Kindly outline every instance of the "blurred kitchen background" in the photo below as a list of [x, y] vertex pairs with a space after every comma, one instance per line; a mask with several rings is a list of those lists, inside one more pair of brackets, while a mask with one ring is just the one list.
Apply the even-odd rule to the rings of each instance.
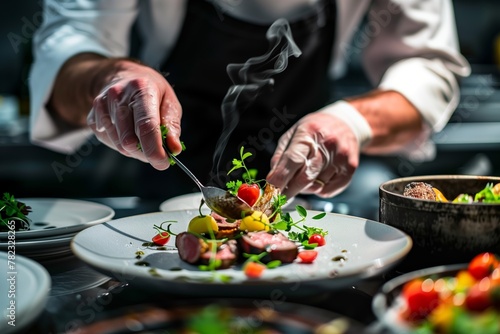
[[[41, 22], [41, 1], [25, 1], [4, 2], [0, 30], [0, 192], [9, 192], [19, 197], [41, 197], [96, 198], [126, 214], [159, 210], [157, 205], [167, 198], [145, 198], [140, 190], [146, 187], [155, 187], [154, 183], [144, 183], [144, 179], [138, 176], [140, 162], [123, 157], [94, 140], [74, 155], [63, 155], [30, 144], [28, 138], [29, 97], [27, 77], [31, 61], [31, 39], [36, 28]], [[451, 174], [500, 175], [500, 0], [456, 0], [454, 3], [461, 50], [472, 66], [472, 75], [461, 83], [461, 101], [448, 126], [434, 137], [437, 148], [437, 158], [429, 162], [408, 161], [400, 157], [385, 158], [383, 163], [391, 167], [391, 174], [381, 170], [381, 175], [367, 174], [362, 187], [355, 188], [335, 198], [326, 200], [310, 198], [313, 208], [377, 219], [378, 201], [378, 185], [386, 178], [431, 174]], [[354, 57], [349, 64], [348, 74], [342, 79], [335, 83], [336, 98], [364, 92], [370, 88], [360, 69], [359, 61]], [[366, 167], [376, 173], [378, 162], [367, 161]]]

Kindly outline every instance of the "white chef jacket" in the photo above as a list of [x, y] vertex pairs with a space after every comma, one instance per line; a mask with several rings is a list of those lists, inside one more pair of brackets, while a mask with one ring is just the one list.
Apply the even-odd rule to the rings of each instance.
[[[395, 90], [407, 98], [421, 113], [427, 129], [418, 145], [414, 142], [407, 150], [420, 159], [424, 156], [429, 157], [429, 133], [440, 131], [447, 123], [459, 101], [458, 78], [469, 75], [470, 66], [459, 52], [452, 4], [450, 0], [336, 0], [337, 10], [337, 24], [330, 72], [331, 78], [337, 78], [343, 74], [349, 61], [355, 56], [362, 53], [362, 61], [368, 77], [375, 87], [385, 90]], [[131, 26], [137, 20], [143, 43], [140, 55], [141, 62], [158, 69], [174, 46], [183, 22], [187, 0], [46, 0], [44, 8], [44, 21], [33, 38], [34, 60], [29, 76], [30, 95], [30, 138], [32, 143], [63, 153], [74, 153], [92, 134], [88, 128], [78, 129], [66, 127], [55, 121], [45, 108], [56, 76], [63, 63], [71, 57], [81, 52], [92, 52], [111, 57], [123, 57], [129, 55], [130, 42], [129, 35]], [[293, 17], [293, 8], [313, 3], [317, 0], [212, 0], [227, 14], [246, 20], [261, 17], [246, 13], [250, 9], [240, 4], [253, 1], [259, 6], [270, 6], [271, 13], [267, 19], [282, 15]], [[344, 108], [346, 104], [334, 104], [325, 108]], [[359, 25], [367, 14], [370, 19], [366, 25]]]

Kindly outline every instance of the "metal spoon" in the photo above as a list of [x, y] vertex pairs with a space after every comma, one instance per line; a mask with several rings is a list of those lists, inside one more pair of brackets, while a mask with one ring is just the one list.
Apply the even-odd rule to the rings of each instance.
[[204, 201], [211, 210], [226, 218], [233, 219], [240, 219], [248, 212], [253, 212], [252, 208], [245, 202], [238, 197], [233, 195], [227, 191], [213, 186], [204, 186], [185, 165], [180, 162], [178, 158], [166, 150], [167, 153], [172, 160], [194, 181], [201, 191]]

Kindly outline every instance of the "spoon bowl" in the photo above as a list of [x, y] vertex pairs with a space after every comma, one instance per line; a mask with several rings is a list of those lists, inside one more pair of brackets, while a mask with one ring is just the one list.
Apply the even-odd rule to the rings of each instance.
[[178, 158], [166, 150], [170, 158], [194, 181], [201, 191], [205, 204], [213, 211], [223, 217], [230, 219], [240, 219], [245, 216], [246, 213], [254, 211], [249, 205], [238, 197], [233, 195], [227, 191], [217, 187], [209, 186], [204, 186], [184, 164], [180, 162]]

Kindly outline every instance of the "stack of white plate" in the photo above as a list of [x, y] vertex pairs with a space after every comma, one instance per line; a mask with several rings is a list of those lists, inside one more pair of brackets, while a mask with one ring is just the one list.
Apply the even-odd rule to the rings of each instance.
[[108, 221], [114, 217], [115, 213], [113, 209], [107, 206], [97, 203], [86, 201], [70, 199], [42, 198], [20, 198], [19, 200], [32, 208], [32, 212], [27, 216], [31, 219], [30, 230], [25, 231], [7, 232], [0, 232], [0, 251], [13, 251], [18, 254], [37, 260], [47, 260], [58, 259], [72, 254], [70, 246], [71, 241], [76, 234], [82, 230], [90, 226]]

